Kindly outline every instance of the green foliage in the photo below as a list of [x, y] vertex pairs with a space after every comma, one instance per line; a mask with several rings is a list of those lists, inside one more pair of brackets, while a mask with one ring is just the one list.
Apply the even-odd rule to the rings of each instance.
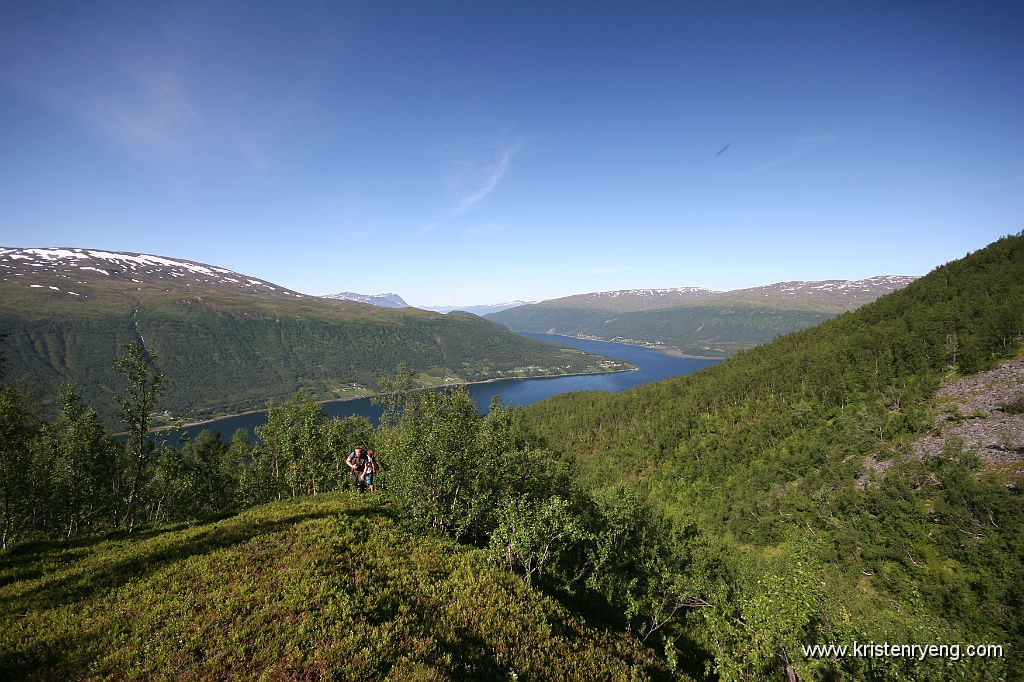
[[670, 661], [674, 658], [675, 645], [684, 631], [683, 620], [690, 612], [710, 606], [707, 600], [718, 568], [715, 553], [709, 548], [707, 539], [699, 536], [691, 526], [675, 522], [659, 514], [630, 488], [620, 483], [595, 490], [588, 499], [592, 509], [585, 546], [585, 563], [576, 578], [586, 577], [585, 585], [602, 596], [622, 613], [630, 627], [646, 641], [656, 633], [660, 634]]
[[0, 548], [6, 548], [31, 516], [31, 499], [27, 492], [32, 481], [31, 457], [28, 446], [39, 427], [37, 404], [32, 400], [24, 387], [0, 385], [0, 496], [0, 513], [2, 517], [2, 527], [0, 531]]
[[825, 616], [822, 571], [799, 547], [784, 543], [768, 566], [760, 566], [747, 557], [739, 556], [729, 564], [733, 573], [720, 592], [712, 597], [712, 607], [700, 611], [705, 625], [704, 635], [709, 641], [714, 652], [713, 671], [724, 680], [768, 679], [781, 669], [788, 673], [794, 671], [803, 679], [814, 679], [815, 662], [802, 660], [801, 644], [836, 641]]
[[389, 426], [397, 424], [406, 406], [411, 404], [425, 389], [417, 384], [414, 373], [409, 369], [405, 363], [401, 362], [397, 367], [393, 377], [382, 377], [379, 381], [379, 395], [371, 399], [371, 403], [383, 406], [380, 423]]
[[549, 566], [558, 563], [564, 551], [585, 535], [581, 520], [568, 500], [556, 495], [545, 499], [539, 500], [528, 496], [508, 499], [498, 509], [498, 523], [491, 536], [489, 548], [492, 556], [498, 561], [507, 565], [509, 572], [522, 574], [526, 584], [531, 584], [534, 577], [541, 578]]
[[1000, 409], [1007, 414], [1015, 415], [1024, 413], [1024, 394], [1023, 394], [1014, 400], [1000, 406]]
[[344, 463], [345, 456], [356, 444], [368, 442], [372, 426], [365, 417], [334, 419], [323, 414], [319, 404], [306, 394], [298, 393], [284, 403], [270, 403], [267, 423], [255, 430], [263, 443], [250, 453], [251, 461], [240, 476], [241, 482], [240, 498], [250, 504], [335, 490], [345, 485], [349, 472]]
[[413, 521], [421, 526], [483, 545], [498, 524], [499, 509], [506, 500], [527, 495], [542, 499], [568, 487], [569, 473], [562, 460], [539, 448], [526, 432], [517, 413], [505, 409], [496, 401], [487, 415], [482, 417], [464, 387], [445, 390], [403, 394], [401, 412], [389, 424], [383, 423], [376, 435], [377, 449], [387, 455], [386, 477], [382, 478], [390, 493], [398, 499]]
[[150, 487], [151, 498], [156, 502], [151, 522], [159, 524], [170, 520], [200, 518], [208, 517], [234, 509], [235, 492], [238, 486], [238, 472], [229, 448], [220, 440], [219, 436], [207, 430], [194, 439], [187, 440], [180, 450], [165, 448], [160, 450], [160, 455]]
[[62, 388], [59, 398], [63, 410], [58, 419], [43, 425], [31, 447], [33, 461], [30, 469], [38, 487], [36, 493], [40, 510], [36, 516], [35, 531], [69, 537], [106, 525], [116, 513], [117, 501], [113, 493], [117, 470], [117, 461], [124, 448], [105, 432], [95, 411], [83, 405], [73, 385], [69, 384]]
[[424, 526], [459, 536], [476, 534], [479, 506], [474, 506], [470, 488], [480, 469], [474, 442], [479, 420], [475, 404], [463, 388], [438, 392], [426, 392], [405, 406], [397, 425], [381, 431], [381, 446], [388, 454], [390, 464], [387, 477], [388, 488], [403, 504], [414, 520]]
[[115, 360], [115, 371], [122, 375], [128, 383], [127, 391], [115, 394], [114, 399], [120, 407], [122, 419], [129, 433], [126, 451], [130, 462], [127, 478], [128, 491], [123, 519], [115, 520], [115, 525], [122, 521], [130, 531], [138, 522], [137, 516], [143, 483], [148, 479], [154, 445], [149, 436], [154, 410], [166, 379], [155, 356], [146, 349], [141, 339], [123, 344], [122, 349], [126, 353]]

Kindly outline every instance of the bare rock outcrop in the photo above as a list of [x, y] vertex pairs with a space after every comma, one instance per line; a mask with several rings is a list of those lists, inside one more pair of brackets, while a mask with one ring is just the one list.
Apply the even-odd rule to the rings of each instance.
[[1024, 364], [1024, 357], [1008, 361], [991, 371], [957, 380], [941, 388], [935, 396], [941, 410], [936, 425], [937, 433], [923, 437], [913, 445], [913, 456], [920, 457], [939, 454], [952, 439], [961, 440], [966, 450], [976, 452], [981, 459], [990, 464], [1024, 463]]

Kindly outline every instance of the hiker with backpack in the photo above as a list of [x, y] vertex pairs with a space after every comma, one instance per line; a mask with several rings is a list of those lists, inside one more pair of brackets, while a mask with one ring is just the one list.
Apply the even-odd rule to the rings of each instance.
[[346, 456], [345, 463], [351, 471], [353, 484], [360, 492], [375, 492], [375, 476], [379, 470], [379, 463], [376, 453], [363, 445], [358, 445]]
[[[361, 445], [357, 445], [352, 452], [351, 451], [344, 461], [351, 471], [353, 484], [361, 493], [366, 491], [368, 485], [372, 486], [372, 463], [366, 449]], [[369, 485], [366, 480], [367, 468], [371, 468]]]

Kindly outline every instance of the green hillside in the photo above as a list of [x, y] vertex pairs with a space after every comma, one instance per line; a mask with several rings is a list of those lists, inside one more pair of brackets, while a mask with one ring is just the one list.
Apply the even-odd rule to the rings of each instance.
[[808, 327], [830, 318], [834, 313], [743, 303], [703, 301], [679, 307], [611, 314], [584, 309], [524, 306], [487, 316], [491, 320], [505, 325], [513, 330], [599, 338], [611, 341], [672, 347], [686, 354], [723, 357], [771, 340], [780, 335]]
[[[778, 339], [696, 374], [648, 385], [620, 394], [584, 393], [557, 397], [524, 409], [529, 421], [551, 448], [576, 457], [592, 490], [625, 480], [677, 523], [686, 525], [719, 555], [718, 586], [709, 589], [716, 612], [708, 609], [690, 619], [687, 632], [716, 658], [715, 669], [728, 679], [780, 675], [786, 665], [816, 676], [833, 669], [857, 678], [1018, 679], [1024, 672], [1024, 590], [1024, 501], [1020, 494], [1024, 424], [991, 430], [999, 458], [977, 456], [978, 446], [950, 436], [937, 454], [922, 453], [914, 444], [925, 435], [941, 434], [965, 420], [985, 420], [985, 413], [951, 411], [934, 395], [939, 386], [993, 367], [1019, 354], [1024, 326], [1024, 237], [1010, 237], [938, 269], [904, 289], [813, 328]], [[993, 643], [1006, 646], [1003, 658], [955, 662], [935, 657], [918, 664], [897, 660], [848, 659], [827, 661], [802, 656], [800, 643], [854, 642]], [[1007, 415], [1024, 399], [1024, 380], [1004, 382]], [[780, 612], [758, 611], [774, 602]], [[784, 652], [787, 665], [772, 654]]]
[[6, 250], [0, 281], [0, 346], [8, 376], [31, 375], [46, 396], [54, 396], [60, 383], [74, 379], [85, 399], [111, 421], [111, 396], [122, 389], [111, 369], [121, 343], [139, 338], [158, 356], [169, 378], [169, 387], [159, 407], [177, 417], [193, 418], [263, 407], [267, 400], [284, 398], [301, 389], [321, 400], [371, 395], [379, 377], [392, 373], [401, 361], [414, 370], [425, 385], [486, 379], [628, 369], [630, 365], [521, 337], [469, 313], [444, 315], [412, 309], [385, 309], [365, 304], [306, 296], [212, 266], [130, 254], [106, 254], [92, 259], [65, 249], [57, 252], [76, 256], [43, 258], [50, 250]]
[[725, 292], [702, 290], [645, 290], [577, 295], [509, 309], [485, 316], [515, 331], [547, 333], [587, 337], [619, 342], [671, 347], [687, 354], [717, 357], [724, 357], [769, 341], [779, 336], [810, 327], [907, 284], [913, 277], [878, 277], [854, 282], [836, 280], [821, 282], [786, 282], [763, 287]]
[[217, 522], [157, 528], [132, 539], [107, 538], [26, 546], [0, 556], [0, 677], [7, 679], [246, 679], [456, 680], [477, 679], [666, 679], [668, 673], [651, 652], [629, 636], [589, 626], [554, 600], [532, 591], [517, 578], [488, 565], [481, 553], [446, 540], [415, 534], [404, 528], [390, 505], [343, 493], [263, 506]]

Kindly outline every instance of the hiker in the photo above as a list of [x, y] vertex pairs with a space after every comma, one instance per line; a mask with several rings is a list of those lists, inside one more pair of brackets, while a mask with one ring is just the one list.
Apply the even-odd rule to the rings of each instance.
[[379, 470], [379, 465], [376, 453], [371, 449], [366, 449], [366, 466], [364, 470], [364, 482], [366, 486], [366, 490], [371, 493], [375, 492], [375, 481], [376, 475]]
[[369, 463], [369, 458], [366, 453], [366, 449], [361, 445], [357, 445], [353, 451], [346, 457], [345, 463], [351, 469], [353, 484], [361, 493], [365, 492], [367, 485], [365, 478], [366, 470]]

